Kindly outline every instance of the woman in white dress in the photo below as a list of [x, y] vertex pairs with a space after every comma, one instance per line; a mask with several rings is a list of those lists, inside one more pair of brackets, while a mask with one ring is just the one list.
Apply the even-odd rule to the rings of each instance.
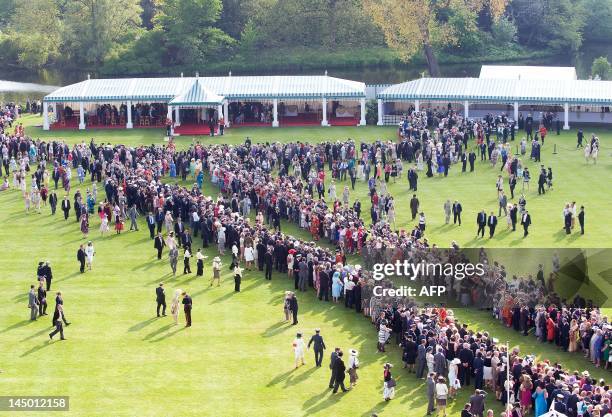
[[92, 268], [93, 259], [95, 254], [95, 249], [94, 251], [93, 242], [89, 241], [85, 249], [86, 259], [86, 263], [89, 270], [93, 269]]
[[434, 358], [432, 346], [427, 348], [426, 357], [426, 361], [428, 369], [428, 374], [434, 373]]
[[109, 226], [108, 217], [106, 213], [104, 212], [102, 212], [101, 217], [102, 215], [101, 219], [100, 232], [102, 236], [110, 230]]
[[246, 268], [249, 272], [250, 271], [253, 264], [254, 258], [254, 252], [253, 247], [249, 245], [244, 250], [244, 255], [246, 263]]
[[458, 377], [458, 366], [461, 362], [457, 357], [450, 362], [448, 375], [449, 387], [450, 387], [449, 392], [449, 398], [454, 398], [457, 392], [460, 387], [460, 383]]
[[301, 361], [301, 365], [305, 365], [304, 354], [305, 354], [306, 346], [304, 341], [302, 337], [302, 333], [297, 333], [295, 340], [293, 341], [293, 345], [295, 362], [295, 366], [296, 370], [300, 365], [299, 364]]
[[180, 289], [176, 289], [171, 304], [171, 312], [174, 322], [175, 325], [179, 324], [178, 323], [178, 318], [180, 311], [181, 298], [182, 290]]
[[422, 171], [423, 169], [423, 159], [422, 152], [419, 151], [416, 160], [417, 162], [416, 167], [417, 171]]
[[164, 222], [166, 230], [167, 235], [168, 234], [172, 231], [173, 231], [173, 219], [172, 215], [170, 211], [167, 211], [165, 215]]

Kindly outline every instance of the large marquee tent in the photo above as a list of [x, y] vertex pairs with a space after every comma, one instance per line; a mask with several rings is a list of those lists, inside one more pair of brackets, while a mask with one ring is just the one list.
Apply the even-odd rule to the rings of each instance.
[[378, 104], [378, 125], [397, 123], [397, 117], [387, 117], [385, 110], [385, 103], [404, 102], [412, 102], [417, 112], [423, 102], [459, 103], [463, 108], [465, 117], [469, 117], [470, 104], [499, 104], [514, 108], [514, 120], [518, 119], [520, 106], [550, 105], [564, 108], [563, 129], [569, 129], [569, 114], [570, 106], [585, 119], [585, 113], [593, 106], [598, 106], [601, 111], [598, 117], [605, 123], [611, 122], [609, 108], [612, 103], [612, 81], [576, 80], [566, 80], [467, 78], [423, 78], [390, 86], [377, 94]]
[[[84, 106], [89, 103], [105, 104], [111, 102], [124, 104], [129, 108], [136, 102], [166, 103], [169, 120], [175, 111], [175, 123], [180, 124], [179, 108], [200, 106], [205, 107], [217, 106], [219, 118], [228, 114], [228, 106], [229, 102], [267, 100], [273, 105], [273, 113], [272, 126], [278, 126], [278, 103], [283, 100], [308, 100], [320, 102], [322, 113], [321, 125], [328, 126], [327, 110], [329, 101], [334, 100], [360, 101], [361, 111], [360, 125], [365, 125], [365, 83], [353, 81], [323, 75], [318, 76], [229, 76], [220, 77], [182, 77], [102, 79], [88, 79], [81, 82], [63, 87], [44, 97], [43, 102], [49, 104], [63, 103], [73, 105], [78, 102], [79, 128], [85, 130]], [[43, 109], [43, 129], [49, 130], [48, 104]], [[126, 128], [132, 128], [131, 112], [127, 112]]]

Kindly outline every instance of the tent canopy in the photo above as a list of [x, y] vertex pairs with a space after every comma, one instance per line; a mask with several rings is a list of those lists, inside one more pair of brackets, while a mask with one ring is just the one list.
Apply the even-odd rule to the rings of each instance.
[[168, 102], [181, 95], [198, 80], [201, 86], [212, 93], [230, 100], [303, 99], [356, 99], [365, 98], [365, 83], [353, 81], [322, 75], [324, 76], [246, 76], [200, 77], [146, 78], [107, 79], [90, 79], [60, 88], [44, 98], [44, 102], [93, 102], [116, 101], [151, 101]]
[[415, 100], [458, 101], [510, 103], [546, 103], [559, 104], [563, 103], [576, 104], [596, 104], [607, 105], [612, 104], [612, 81], [576, 80], [529, 80], [507, 79], [457, 78], [423, 78], [391, 86], [377, 94], [377, 98], [388, 101]]
[[219, 105], [223, 103], [224, 97], [216, 94], [207, 89], [199, 79], [196, 79], [185, 91], [172, 99], [169, 103], [170, 105], [187, 106], [194, 106]]
[[574, 67], [537, 66], [523, 66], [501, 65], [482, 65], [479, 78], [484, 79], [509, 79], [532, 80], [577, 80], [577, 73]]

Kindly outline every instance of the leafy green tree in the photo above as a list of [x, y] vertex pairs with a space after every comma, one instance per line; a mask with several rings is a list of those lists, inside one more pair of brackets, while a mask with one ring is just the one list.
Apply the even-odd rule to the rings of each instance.
[[184, 64], [194, 66], [206, 64], [207, 60], [217, 58], [222, 52], [228, 52], [234, 41], [231, 37], [215, 26], [221, 14], [222, 5], [220, 0], [165, 0], [160, 6], [160, 12], [157, 18], [157, 23], [164, 34], [167, 63], [171, 65]]
[[598, 77], [603, 80], [609, 80], [612, 70], [611, 65], [607, 58], [607, 57], [602, 56], [597, 58], [593, 62], [591, 69], [591, 73], [593, 77], [599, 76]]
[[9, 38], [13, 38], [19, 64], [27, 68], [33, 69], [40, 68], [59, 55], [59, 48], [61, 36], [61, 24], [58, 7], [54, 0], [32, 0], [20, 3], [16, 7], [9, 23]]
[[524, 45], [532, 47], [541, 47], [559, 51], [577, 51], [582, 44], [585, 19], [585, 13], [583, 0], [513, 0], [511, 4], [512, 14], [517, 24], [519, 42]]
[[65, 4], [66, 11], [64, 15], [65, 31], [65, 37], [64, 51], [74, 62], [82, 65], [97, 66], [101, 65], [109, 52], [118, 45], [132, 41], [137, 34], [142, 22], [141, 17], [142, 10], [139, 0], [72, 0]]
[[583, 36], [585, 41], [602, 42], [606, 41], [612, 38], [612, 25], [609, 23], [612, 22], [612, 0], [583, 0], [586, 14]]

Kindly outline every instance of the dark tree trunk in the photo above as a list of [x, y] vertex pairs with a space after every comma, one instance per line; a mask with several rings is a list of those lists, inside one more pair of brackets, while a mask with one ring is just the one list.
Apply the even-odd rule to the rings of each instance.
[[428, 70], [430, 77], [440, 77], [440, 71], [437, 59], [433, 50], [432, 46], [428, 43], [424, 43], [423, 49], [427, 63]]

